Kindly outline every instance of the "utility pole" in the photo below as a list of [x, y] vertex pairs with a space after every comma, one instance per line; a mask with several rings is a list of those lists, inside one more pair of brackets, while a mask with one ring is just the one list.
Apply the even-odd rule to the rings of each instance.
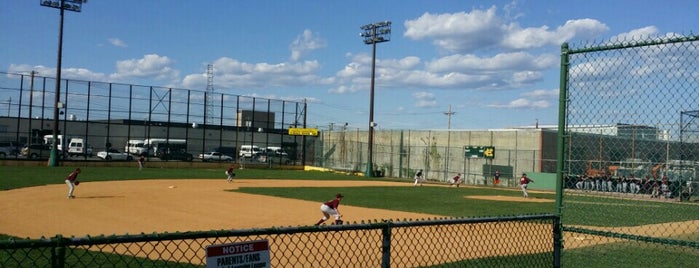
[[448, 176], [450, 157], [450, 146], [451, 120], [451, 116], [455, 114], [456, 113], [452, 111], [452, 108], [450, 104], [448, 112], [444, 112], [444, 114], [448, 116], [448, 135], [446, 152], [445, 163], [445, 169], [444, 180], [448, 180]]

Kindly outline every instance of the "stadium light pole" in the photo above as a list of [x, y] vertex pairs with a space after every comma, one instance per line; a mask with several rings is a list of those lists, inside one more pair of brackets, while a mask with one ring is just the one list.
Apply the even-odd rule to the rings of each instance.
[[55, 86], [54, 117], [53, 115], [53, 142], [48, 165], [52, 167], [58, 166], [58, 130], [60, 109], [63, 108], [63, 103], [60, 102], [60, 90], [61, 78], [63, 31], [64, 11], [67, 10], [77, 12], [81, 12], [82, 4], [87, 2], [87, 0], [40, 0], [40, 5], [43, 6], [60, 9], [58, 44], [57, 59]]
[[360, 27], [361, 31], [360, 36], [364, 38], [364, 43], [368, 45], [372, 45], [372, 65], [371, 76], [370, 99], [369, 124], [368, 151], [367, 166], [365, 176], [368, 177], [373, 177], [373, 144], [374, 128], [376, 124], [374, 121], [374, 96], [375, 74], [376, 44], [390, 41], [391, 25], [391, 21], [385, 21], [364, 25]]

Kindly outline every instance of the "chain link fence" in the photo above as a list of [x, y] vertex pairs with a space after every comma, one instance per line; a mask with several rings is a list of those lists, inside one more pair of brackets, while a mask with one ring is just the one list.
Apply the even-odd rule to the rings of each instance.
[[[20, 240], [0, 241], [0, 266], [5, 267], [202, 267], [207, 265], [206, 247], [213, 245], [265, 240], [269, 243], [270, 260], [269, 267], [426, 267], [430, 266], [449, 267], [553, 267], [559, 261], [560, 251], [554, 249], [556, 229], [559, 225], [558, 217], [548, 214], [487, 218], [464, 218], [411, 221], [387, 221], [324, 226], [276, 228], [245, 230], [226, 230], [203, 232], [169, 233], [71, 238], [58, 237], [38, 240]], [[211, 267], [238, 267], [232, 264]]]
[[699, 126], [697, 122], [699, 111], [699, 69], [696, 61], [699, 55], [699, 36], [675, 36], [640, 39], [628, 38], [573, 48], [564, 43], [562, 49], [561, 112], [559, 125], [561, 146], [559, 158], [563, 184], [563, 196], [559, 204], [564, 230], [572, 236], [564, 242], [567, 249], [563, 257], [570, 253], [596, 257], [587, 260], [590, 265], [598, 267], [615, 267], [621, 264], [643, 260], [650, 267], [689, 267], [697, 265], [699, 233], [699, 198], [697, 194], [699, 162]]
[[[48, 158], [48, 148], [40, 146], [52, 142], [55, 127], [61, 157], [72, 160], [97, 160], [97, 152], [112, 149], [137, 155], [142, 154], [154, 159], [190, 161], [197, 158], [199, 154], [214, 151], [225, 153], [236, 160], [289, 164], [302, 163], [310, 146], [314, 137], [288, 135], [288, 129], [292, 127], [305, 127], [307, 104], [303, 101], [277, 100], [221, 93], [221, 90], [210, 91], [75, 80], [61, 80], [60, 103], [55, 103], [55, 78], [38, 76], [34, 72], [23, 74], [0, 72], [0, 112], [0, 142], [15, 144], [12, 153], [4, 157], [22, 159], [33, 158], [37, 159]], [[239, 158], [239, 149], [244, 146], [257, 146], [260, 150], [251, 157]], [[265, 155], [266, 148], [282, 148], [277, 154]], [[54, 121], [54, 109], [59, 113], [58, 120]], [[21, 152], [25, 146], [28, 152]]]
[[[433, 181], [446, 182], [461, 172], [464, 183], [475, 185], [493, 185], [493, 175], [498, 170], [501, 175], [500, 186], [517, 186], [520, 173], [531, 172], [542, 172], [555, 173], [556, 153], [555, 149], [556, 130], [533, 129], [483, 130], [456, 131], [448, 130], [378, 130], [374, 132], [373, 165], [372, 170], [376, 172], [375, 176], [382, 176], [412, 179], [417, 169], [423, 169], [426, 179]], [[351, 172], [366, 172], [368, 148], [367, 138], [368, 134], [366, 130], [352, 129], [341, 127], [339, 129], [331, 128], [321, 132], [319, 141], [316, 145], [316, 165], [336, 170], [343, 170]], [[492, 146], [495, 150], [495, 158], [476, 157], [470, 157], [465, 154], [466, 146]]]

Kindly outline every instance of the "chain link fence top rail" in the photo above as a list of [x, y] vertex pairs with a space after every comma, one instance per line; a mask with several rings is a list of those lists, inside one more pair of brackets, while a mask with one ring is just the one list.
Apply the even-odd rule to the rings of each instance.
[[0, 265], [6, 267], [200, 267], [206, 264], [206, 246], [263, 240], [269, 241], [270, 267], [425, 267], [429, 266], [454, 267], [553, 267], [556, 251], [554, 247], [554, 229], [558, 224], [558, 217], [548, 214], [482, 218], [464, 218], [412, 221], [382, 221], [313, 227], [295, 227], [240, 230], [226, 230], [203, 232], [171, 233], [71, 238], [56, 237], [49, 239], [0, 241]]
[[699, 67], [699, 36], [668, 36], [659, 38], [639, 39], [621, 39], [580, 48], [562, 47], [561, 115], [563, 146], [559, 161], [562, 165], [563, 193], [561, 208], [564, 230], [573, 233], [574, 238], [565, 241], [566, 248], [577, 248], [564, 253], [582, 252], [586, 255], [601, 256], [588, 263], [593, 266], [606, 267], [622, 265], [632, 259], [647, 259], [650, 266], [659, 267], [697, 266], [699, 231], [699, 198], [697, 194], [699, 163]]

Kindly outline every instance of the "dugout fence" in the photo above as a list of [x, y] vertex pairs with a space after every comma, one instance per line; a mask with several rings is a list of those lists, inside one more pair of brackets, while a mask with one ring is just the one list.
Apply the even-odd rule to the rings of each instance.
[[587, 267], [633, 267], [637, 266], [670, 267], [694, 267], [699, 256], [699, 205], [696, 191], [699, 162], [699, 139], [696, 119], [699, 108], [699, 68], [695, 61], [699, 55], [699, 36], [674, 35], [652, 38], [624, 37], [604, 42], [576, 47], [564, 44], [561, 51], [561, 69], [558, 150], [558, 171], [560, 184], [557, 203], [566, 236], [563, 263], [586, 263]]
[[16, 239], [0, 241], [0, 266], [9, 267], [206, 267], [206, 247], [212, 245], [264, 240], [269, 241], [270, 267], [525, 267], [559, 267], [560, 256], [558, 231], [559, 217], [549, 214], [478, 218], [460, 218], [421, 220], [391, 220], [338, 225], [295, 227], [277, 227], [261, 229], [205, 231], [199, 232], [167, 233], [88, 237], [62, 237], [28, 240]]

